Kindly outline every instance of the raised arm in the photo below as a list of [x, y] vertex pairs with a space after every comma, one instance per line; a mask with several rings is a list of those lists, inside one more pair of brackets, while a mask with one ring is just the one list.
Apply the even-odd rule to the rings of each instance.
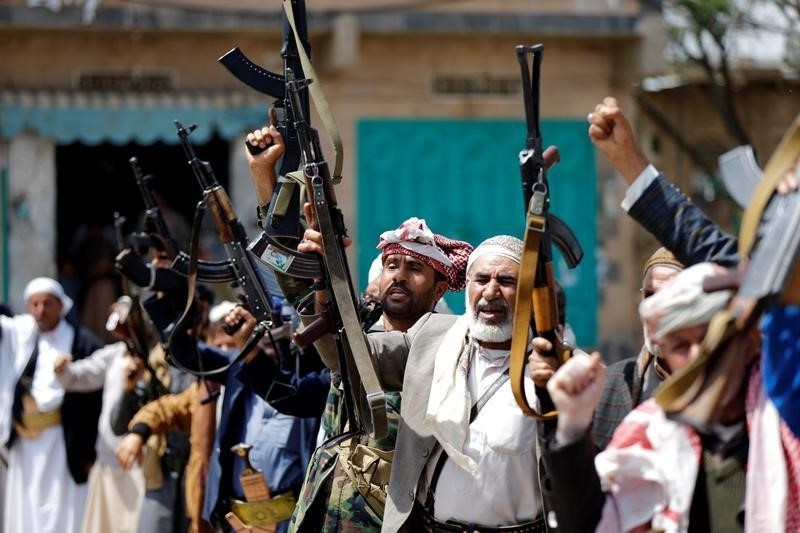
[[92, 392], [103, 388], [107, 371], [115, 357], [124, 355], [126, 348], [124, 343], [119, 342], [104, 346], [87, 357], [73, 362], [69, 356], [65, 354], [59, 357], [55, 363], [56, 377], [65, 390], [75, 392]]
[[630, 216], [649, 232], [687, 266], [701, 262], [709, 261], [731, 267], [738, 263], [738, 242], [735, 237], [724, 232], [650, 164], [638, 145], [631, 126], [615, 99], [607, 96], [589, 115], [589, 137], [598, 150], [605, 155], [629, 186], [623, 206]]

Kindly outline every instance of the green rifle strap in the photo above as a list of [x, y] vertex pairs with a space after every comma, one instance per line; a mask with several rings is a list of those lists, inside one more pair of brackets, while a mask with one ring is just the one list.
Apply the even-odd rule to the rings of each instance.
[[338, 184], [341, 180], [341, 176], [343, 161], [343, 153], [341, 137], [326, 98], [322, 90], [320, 80], [313, 67], [298, 36], [295, 24], [295, 19], [291, 0], [283, 0], [283, 6], [294, 35], [297, 49], [305, 77], [310, 78], [315, 82], [309, 85], [309, 92], [327, 133], [331, 140], [335, 154], [335, 162], [332, 174], [333, 183]]
[[305, 186], [305, 175], [303, 170], [298, 170], [291, 172], [287, 173], [285, 177], [283, 178], [284, 182], [295, 183], [301, 186]]
[[273, 214], [277, 215], [282, 218], [282, 217], [286, 216], [293, 194], [296, 189], [297, 185], [293, 180], [283, 179], [281, 181], [283, 185], [279, 190], [275, 201], [275, 205], [273, 210]]
[[[299, 195], [301, 199], [301, 202], [303, 202], [303, 198], [307, 198], [306, 197], [305, 175], [303, 170], [295, 170], [297, 171], [290, 172], [286, 174], [285, 178], [287, 181], [292, 180], [299, 188]], [[300, 208], [302, 216], [302, 204]]]

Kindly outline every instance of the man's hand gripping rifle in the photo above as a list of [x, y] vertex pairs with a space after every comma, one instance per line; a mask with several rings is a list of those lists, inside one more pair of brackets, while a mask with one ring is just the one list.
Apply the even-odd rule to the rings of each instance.
[[286, 89], [290, 99], [298, 139], [304, 162], [303, 168], [307, 193], [322, 240], [323, 249], [324, 278], [330, 285], [330, 298], [327, 321], [336, 338], [348, 407], [348, 415], [351, 421], [376, 437], [384, 436], [388, 431], [385, 407], [385, 399], [363, 335], [357, 307], [357, 297], [353, 287], [343, 242], [346, 232], [343, 215], [336, 202], [330, 170], [321, 150], [318, 132], [310, 125], [302, 111], [301, 92], [312, 83], [312, 79], [295, 79], [293, 72], [289, 69], [286, 74]]
[[[549, 212], [550, 192], [547, 176], [548, 169], [559, 160], [558, 149], [552, 146], [542, 152], [542, 138], [539, 125], [539, 85], [543, 46], [539, 44], [530, 47], [518, 45], [516, 51], [521, 70], [527, 129], [526, 147], [519, 155], [526, 214], [525, 244], [518, 280], [512, 338], [510, 375], [513, 393], [517, 402], [525, 414], [540, 419], [552, 419], [558, 414], [552, 410], [543, 414], [530, 405], [524, 388], [530, 327], [539, 335], [550, 341], [553, 346], [554, 356], [562, 363], [571, 356], [573, 350], [562, 341], [556, 294], [556, 283], [553, 270], [552, 244], [557, 245], [569, 268], [575, 268], [582, 258], [583, 252], [573, 233], [565, 223]], [[549, 397], [540, 397], [543, 405], [549, 402]], [[532, 56], [532, 71], [529, 63], [529, 56]]]

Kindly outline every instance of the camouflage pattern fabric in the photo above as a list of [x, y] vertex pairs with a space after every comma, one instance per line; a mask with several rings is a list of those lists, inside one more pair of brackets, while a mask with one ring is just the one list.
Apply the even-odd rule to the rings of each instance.
[[[341, 377], [332, 374], [332, 381], [322, 421], [327, 441], [316, 450], [310, 461], [304, 483], [289, 528], [290, 532], [320, 532], [327, 533], [352, 531], [379, 533], [383, 519], [373, 511], [344, 470], [338, 459], [342, 437], [333, 438], [339, 425], [342, 404]], [[401, 397], [399, 393], [386, 393], [389, 428], [387, 436], [378, 440], [371, 439], [368, 435], [360, 435], [360, 442], [387, 451], [394, 450], [400, 414]]]

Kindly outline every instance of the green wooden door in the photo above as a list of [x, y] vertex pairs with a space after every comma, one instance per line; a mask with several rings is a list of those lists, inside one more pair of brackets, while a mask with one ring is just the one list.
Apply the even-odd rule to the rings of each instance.
[[[364, 119], [357, 124], [358, 161], [357, 221], [360, 238], [358, 261], [359, 280], [366, 280], [368, 267], [378, 252], [374, 247], [381, 232], [397, 227], [404, 219], [414, 216], [425, 219], [433, 231], [477, 245], [486, 238], [500, 233], [523, 237], [524, 214], [517, 153], [524, 146], [525, 132], [524, 122], [515, 120], [432, 120]], [[546, 120], [541, 125], [546, 146], [553, 144], [559, 147], [562, 160], [549, 174], [552, 191], [551, 211], [566, 221], [576, 234], [585, 252], [584, 260], [577, 269], [570, 271], [558, 256], [556, 276], [566, 289], [568, 321], [575, 331], [579, 345], [590, 346], [596, 342], [598, 293], [596, 271], [596, 231], [597, 191], [593, 148], [587, 137], [585, 122], [573, 120]], [[464, 312], [464, 293], [447, 294], [447, 304], [456, 312]]]

